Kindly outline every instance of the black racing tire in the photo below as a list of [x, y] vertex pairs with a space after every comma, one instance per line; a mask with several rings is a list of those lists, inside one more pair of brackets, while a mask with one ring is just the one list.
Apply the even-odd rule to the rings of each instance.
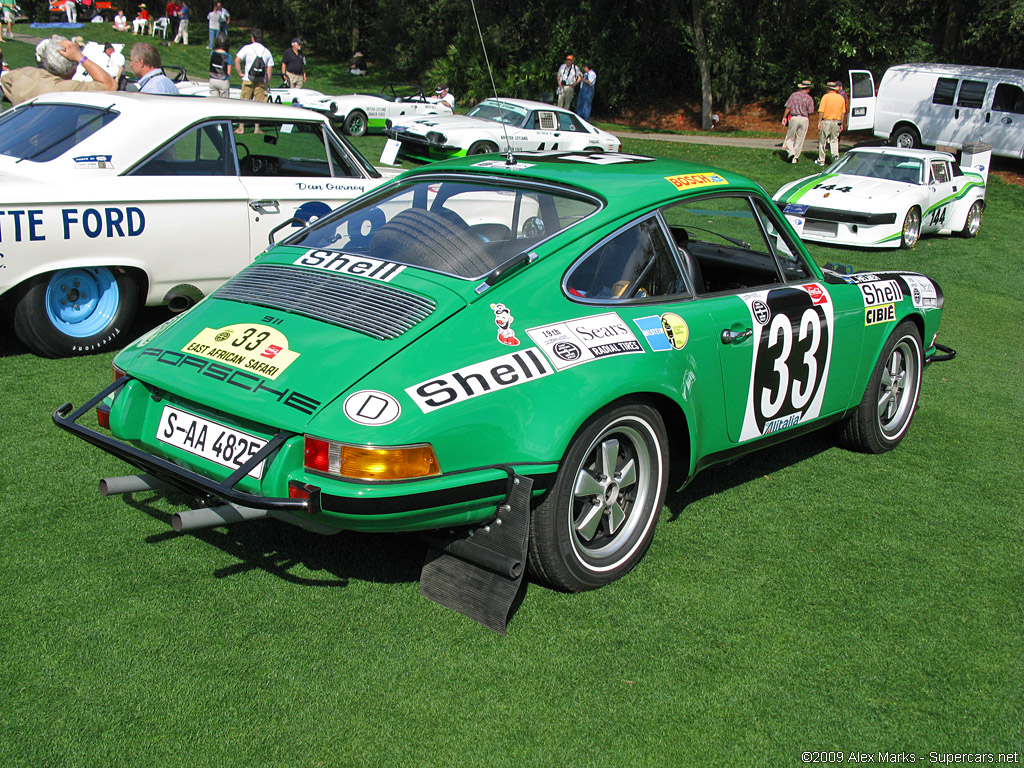
[[904, 320], [895, 329], [885, 344], [870, 378], [864, 395], [855, 412], [839, 425], [839, 442], [848, 448], [865, 453], [883, 453], [896, 447], [907, 433], [919, 400], [924, 360], [921, 338], [917, 327], [912, 320]]
[[902, 149], [920, 148], [922, 146], [920, 134], [913, 126], [905, 125], [901, 125], [892, 132], [890, 139], [890, 144], [895, 147]]
[[343, 131], [348, 135], [357, 137], [361, 137], [367, 133], [368, 125], [367, 115], [360, 110], [354, 110], [344, 119], [343, 126]]
[[607, 407], [593, 416], [576, 434], [562, 462], [552, 488], [532, 512], [528, 550], [530, 570], [535, 579], [561, 591], [576, 592], [595, 589], [619, 579], [637, 565], [650, 546], [666, 494], [669, 471], [669, 444], [663, 421], [657, 411], [641, 402]]
[[499, 151], [497, 145], [489, 141], [477, 141], [472, 144], [467, 152], [469, 156], [495, 153]]
[[396, 261], [464, 276], [478, 276], [488, 273], [494, 266], [486, 257], [483, 240], [468, 229], [447, 217], [435, 212], [418, 209], [409, 209], [396, 215], [375, 233], [370, 243], [370, 257], [386, 261]]
[[971, 205], [966, 218], [964, 227], [958, 234], [964, 238], [971, 238], [975, 237], [980, 229], [984, 207], [983, 200], [977, 200]]
[[900, 248], [907, 250], [914, 248], [919, 240], [921, 232], [922, 220], [920, 209], [915, 206], [910, 209], [905, 217], [901, 233]]
[[106, 351], [115, 348], [126, 339], [137, 309], [138, 286], [133, 278], [122, 268], [97, 267], [65, 269], [36, 276], [21, 286], [16, 293], [14, 313], [14, 330], [17, 337], [37, 355], [54, 358], [78, 356]]

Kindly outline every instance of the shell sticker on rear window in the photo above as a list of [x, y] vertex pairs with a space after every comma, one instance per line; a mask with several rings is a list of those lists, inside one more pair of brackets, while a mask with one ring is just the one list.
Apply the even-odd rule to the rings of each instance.
[[112, 155], [90, 155], [84, 156], [74, 157], [75, 169], [113, 169], [112, 161]]
[[287, 338], [281, 331], [264, 325], [242, 323], [216, 328], [206, 328], [185, 345], [181, 350], [275, 380], [301, 354], [290, 350]]
[[560, 371], [573, 366], [610, 356], [644, 353], [644, 349], [626, 323], [616, 313], [604, 313], [526, 330], [527, 334], [540, 347], [556, 369]]
[[397, 275], [405, 269], [403, 265], [371, 258], [333, 251], [311, 249], [294, 261], [292, 264], [322, 269], [367, 278], [384, 282], [389, 282]]
[[718, 174], [709, 172], [704, 172], [665, 177], [665, 179], [674, 185], [677, 189], [682, 190], [700, 187], [723, 185], [727, 185], [728, 181], [723, 177]]
[[753, 326], [753, 363], [740, 441], [745, 441], [804, 423], [821, 415], [830, 364], [834, 324], [833, 306], [831, 302], [815, 303], [816, 292], [806, 288], [788, 287], [739, 296], [747, 306]]

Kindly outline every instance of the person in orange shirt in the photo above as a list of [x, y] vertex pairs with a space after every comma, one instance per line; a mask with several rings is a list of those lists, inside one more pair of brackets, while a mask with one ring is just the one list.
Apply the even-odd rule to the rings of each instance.
[[819, 105], [818, 152], [818, 158], [814, 162], [820, 166], [824, 166], [826, 157], [826, 144], [833, 162], [839, 158], [839, 148], [838, 141], [846, 111], [846, 103], [844, 98], [838, 93], [839, 87], [834, 81], [827, 84], [828, 91], [822, 98]]

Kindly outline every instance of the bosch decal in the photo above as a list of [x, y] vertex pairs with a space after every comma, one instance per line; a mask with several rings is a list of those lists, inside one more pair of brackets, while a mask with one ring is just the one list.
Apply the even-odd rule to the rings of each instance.
[[401, 414], [401, 406], [395, 398], [383, 392], [375, 390], [362, 390], [351, 395], [344, 401], [343, 409], [346, 416], [355, 423], [368, 426], [380, 426], [392, 423], [398, 419]]
[[[569, 367], [610, 356], [643, 353], [644, 349], [626, 324], [613, 312], [550, 325], [528, 329], [527, 334], [544, 352], [557, 370], [563, 370]], [[566, 344], [579, 349], [579, 354], [570, 358], [557, 352], [555, 348], [566, 349]]]
[[682, 190], [693, 188], [710, 186], [727, 185], [728, 181], [723, 177], [715, 173], [693, 173], [666, 177], [664, 178], [674, 185], [677, 189]]
[[297, 259], [293, 264], [327, 270], [367, 278], [384, 282], [389, 282], [397, 275], [405, 269], [404, 265], [339, 252], [311, 249]]
[[820, 416], [829, 372], [834, 324], [832, 302], [816, 304], [811, 293], [805, 288], [787, 287], [744, 296], [752, 319], [756, 320], [762, 303], [770, 312], [770, 321], [753, 335], [753, 366], [740, 440], [744, 441], [784, 429]]
[[67, 208], [61, 209], [59, 218], [54, 210], [34, 209], [12, 209], [0, 211], [0, 242], [45, 241], [48, 235], [55, 238], [61, 231], [64, 240], [75, 240], [83, 235], [92, 239], [103, 237], [112, 238], [137, 237], [144, 232], [146, 224], [145, 214], [141, 208], [133, 206], [121, 207], [90, 208]]
[[514, 319], [511, 313], [505, 305], [500, 303], [496, 304], [492, 303], [489, 307], [493, 310], [495, 317], [495, 322], [498, 326], [497, 341], [508, 346], [519, 346], [521, 342], [516, 336], [514, 330], [510, 327]]
[[180, 351], [189, 352], [275, 380], [300, 354], [289, 349], [288, 340], [282, 332], [273, 328], [257, 324], [235, 324], [216, 329], [207, 327], [184, 346]]
[[480, 396], [512, 387], [550, 375], [554, 372], [535, 348], [514, 352], [440, 375], [404, 390], [421, 410], [426, 413]]

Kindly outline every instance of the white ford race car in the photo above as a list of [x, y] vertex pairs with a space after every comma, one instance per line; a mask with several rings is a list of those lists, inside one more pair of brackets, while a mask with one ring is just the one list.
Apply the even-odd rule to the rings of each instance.
[[979, 172], [961, 168], [950, 153], [934, 151], [878, 147], [852, 149], [822, 173], [789, 183], [776, 192], [773, 199], [803, 240], [863, 247], [892, 247], [913, 248], [921, 234], [954, 232], [972, 238], [978, 233], [985, 204], [985, 179]]
[[386, 180], [318, 113], [284, 106], [225, 99], [192, 99], [131, 93], [67, 93], [42, 95], [0, 115], [0, 174], [4, 187], [0, 205], [0, 300], [13, 310], [14, 332], [34, 353], [55, 358], [100, 351], [122, 340], [140, 303], [186, 309], [254, 259], [267, 245], [274, 232], [303, 225]]
[[385, 133], [393, 140], [399, 141], [398, 156], [417, 160], [430, 161], [460, 156], [511, 151], [558, 151], [616, 152], [621, 148], [618, 138], [589, 124], [574, 113], [545, 103], [518, 99], [491, 98], [483, 101], [465, 115], [459, 115], [391, 120]]

